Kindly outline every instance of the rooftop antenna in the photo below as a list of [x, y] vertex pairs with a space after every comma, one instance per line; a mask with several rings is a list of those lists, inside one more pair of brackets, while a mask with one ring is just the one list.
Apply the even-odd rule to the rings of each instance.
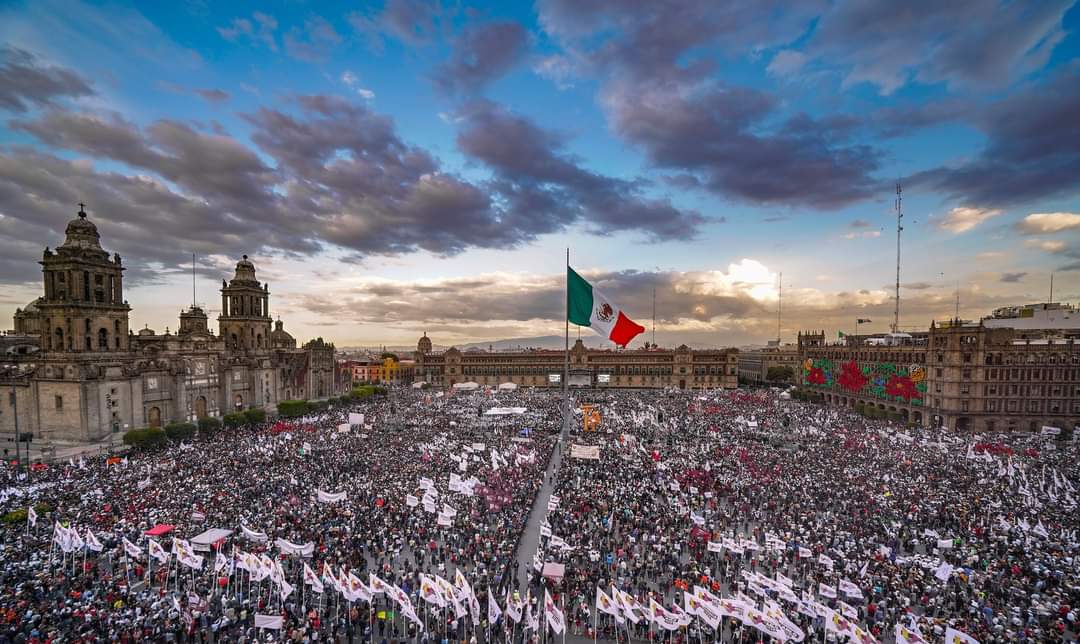
[[960, 282], [958, 279], [956, 282], [955, 307], [955, 318], [959, 324], [960, 289]]
[[654, 285], [652, 296], [652, 338], [651, 342], [654, 347], [656, 343], [655, 336], [656, 302], [656, 289]]
[[1054, 274], [1055, 273], [1051, 272], [1050, 277], [1050, 285], [1048, 305], [1053, 303], [1053, 286]]
[[902, 212], [902, 194], [901, 182], [896, 182], [896, 193], [895, 206], [897, 218], [897, 252], [896, 271], [895, 294], [894, 322], [891, 330], [895, 333], [899, 332], [900, 289], [901, 252]]
[[192, 273], [193, 285], [192, 283], [193, 291], [192, 308], [195, 308], [196, 304], [196, 268], [195, 270], [196, 262], [196, 255], [193, 251], [192, 256]]

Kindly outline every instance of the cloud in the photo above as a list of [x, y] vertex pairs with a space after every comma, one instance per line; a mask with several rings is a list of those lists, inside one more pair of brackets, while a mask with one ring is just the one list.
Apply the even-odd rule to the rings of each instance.
[[644, 150], [649, 160], [656, 166], [687, 171], [699, 176], [707, 190], [756, 204], [794, 205], [828, 209], [844, 206], [873, 195], [881, 186], [871, 175], [879, 166], [879, 153], [868, 146], [836, 144], [844, 124], [814, 121], [805, 115], [785, 131], [769, 132], [767, 122], [777, 108], [775, 99], [752, 88], [704, 86], [692, 88], [668, 85], [650, 86], [617, 84], [607, 88], [603, 101], [617, 134]]
[[706, 219], [697, 213], [679, 209], [665, 199], [656, 199], [643, 196], [639, 183], [605, 176], [585, 169], [572, 157], [563, 151], [564, 137], [547, 130], [488, 101], [471, 102], [460, 112], [465, 121], [457, 139], [458, 148], [468, 156], [482, 162], [496, 174], [491, 184], [507, 205], [507, 212], [515, 219], [532, 218], [553, 229], [582, 219], [594, 233], [607, 234], [623, 231], [639, 231], [656, 240], [691, 239]]
[[72, 98], [93, 95], [94, 91], [84, 79], [69, 69], [39, 64], [35, 55], [27, 51], [12, 47], [0, 47], [0, 109], [21, 113], [29, 110], [32, 106], [45, 107], [53, 106], [57, 98]]
[[1025, 241], [1025, 246], [1046, 252], [1055, 254], [1064, 252], [1068, 247], [1064, 241], [1056, 240], [1047, 240], [1031, 239]]
[[255, 21], [244, 18], [236, 18], [226, 27], [218, 27], [217, 31], [222, 37], [231, 42], [246, 39], [252, 43], [265, 45], [271, 52], [278, 52], [278, 47], [275, 33], [278, 26], [277, 20], [272, 16], [256, 11], [251, 18]]
[[1025, 272], [1016, 272], [1014, 273], [1002, 273], [999, 280], [1002, 283], [1018, 283], [1029, 273]]
[[569, 56], [561, 54], [555, 54], [538, 58], [532, 63], [532, 69], [536, 74], [545, 78], [552, 82], [561, 90], [569, 89], [574, 84], [569, 80], [577, 74], [576, 66]]
[[438, 34], [438, 24], [445, 11], [440, 2], [430, 2], [423, 0], [387, 0], [382, 9], [376, 13], [366, 15], [360, 12], [350, 13], [347, 17], [348, 22], [366, 41], [369, 49], [381, 54], [385, 47], [384, 36], [389, 35], [410, 46], [415, 47], [431, 44]]
[[229, 93], [219, 89], [211, 88], [194, 88], [176, 84], [170, 82], [162, 81], [158, 84], [167, 91], [178, 94], [189, 94], [201, 97], [208, 102], [212, 104], [218, 104], [226, 102], [231, 98]]
[[800, 71], [807, 61], [807, 56], [800, 52], [792, 50], [779, 50], [773, 57], [766, 69], [767, 73], [780, 77], [786, 77], [794, 74]]
[[872, 223], [866, 220], [862, 219], [855, 219], [848, 224], [849, 228], [856, 229], [860, 229], [872, 227]]
[[283, 40], [286, 53], [292, 57], [306, 62], [319, 63], [326, 61], [335, 47], [342, 42], [342, 38], [337, 32], [329, 21], [319, 16], [315, 16], [305, 19], [303, 26], [295, 26], [286, 33]]
[[876, 238], [880, 237], [881, 233], [880, 231], [865, 231], [861, 232], [849, 232], [843, 235], [843, 238], [850, 240], [862, 238]]
[[928, 282], [914, 282], [910, 283], [903, 283], [902, 286], [903, 288], [913, 290], [926, 290], [930, 289], [934, 287], [934, 285]]
[[1052, 213], [1034, 213], [1026, 216], [1017, 226], [1020, 231], [1032, 234], [1040, 234], [1053, 233], [1070, 230], [1080, 229], [1080, 214], [1064, 212], [1056, 212]]
[[950, 210], [945, 216], [938, 220], [937, 226], [955, 234], [966, 232], [976, 227], [988, 219], [1001, 215], [1003, 211], [995, 209], [964, 207], [957, 207]]
[[954, 199], [996, 207], [1062, 197], [1067, 198], [1080, 193], [1080, 175], [1075, 170], [1080, 164], [1080, 128], [1074, 115], [1080, 112], [1080, 83], [1075, 83], [1075, 74], [1061, 72], [1046, 82], [1032, 85], [1025, 90], [1002, 99], [974, 115], [973, 122], [986, 136], [987, 141], [981, 152], [969, 161], [950, 167], [936, 168], [918, 173], [904, 182], [925, 185], [942, 192]]
[[528, 34], [518, 22], [507, 21], [489, 23], [465, 29], [454, 42], [452, 55], [447, 62], [435, 68], [432, 74], [436, 86], [450, 94], [476, 92], [508, 72], [524, 55], [527, 47]]
[[359, 77], [354, 73], [352, 71], [346, 70], [341, 77], [342, 82], [355, 90], [357, 94], [366, 100], [371, 100], [375, 98], [375, 92], [367, 88], [356, 86], [359, 82]]
[[894, 3], [840, 3], [821, 17], [806, 49], [812, 56], [844, 70], [843, 86], [848, 87], [864, 82], [876, 85], [882, 94], [889, 94], [913, 80], [928, 84], [944, 82], [953, 87], [999, 87], [1032, 70], [1042, 67], [1055, 47], [1065, 35], [1062, 23], [1064, 15], [1074, 0], [1053, 0], [1033, 4], [991, 0], [959, 0], [945, 3], [922, 3], [917, 7]]

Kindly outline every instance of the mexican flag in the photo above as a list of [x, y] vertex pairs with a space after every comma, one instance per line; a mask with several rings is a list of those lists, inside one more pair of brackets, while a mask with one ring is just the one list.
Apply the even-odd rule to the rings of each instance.
[[609, 299], [594, 288], [571, 268], [567, 267], [567, 309], [569, 322], [581, 326], [591, 327], [595, 331], [619, 346], [625, 346], [637, 335], [644, 332], [645, 328], [631, 320]]

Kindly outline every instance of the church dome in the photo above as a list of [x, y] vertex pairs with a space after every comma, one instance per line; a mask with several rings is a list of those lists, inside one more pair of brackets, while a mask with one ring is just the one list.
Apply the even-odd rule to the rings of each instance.
[[423, 336], [419, 340], [417, 344], [417, 351], [423, 354], [431, 353], [432, 349], [432, 344], [431, 339], [427, 337], [425, 332]]
[[253, 282], [257, 283], [255, 268], [254, 264], [249, 260], [247, 255], [243, 255], [241, 260], [237, 263], [233, 280], [239, 282]]
[[296, 342], [293, 336], [284, 330], [282, 321], [277, 319], [274, 330], [270, 333], [271, 346], [275, 348], [295, 348]]
[[80, 210], [75, 218], [68, 223], [65, 232], [66, 238], [64, 244], [58, 248], [65, 249], [86, 249], [101, 250], [100, 237], [95, 224], [89, 221], [83, 208], [80, 203]]

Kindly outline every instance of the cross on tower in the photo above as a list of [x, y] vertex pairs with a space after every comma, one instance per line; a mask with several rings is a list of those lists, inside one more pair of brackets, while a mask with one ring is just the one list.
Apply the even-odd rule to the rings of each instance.
[[80, 210], [77, 214], [82, 218], [86, 218], [86, 214], [84, 210], [85, 206], [85, 204], [79, 201], [78, 205], [80, 206]]

